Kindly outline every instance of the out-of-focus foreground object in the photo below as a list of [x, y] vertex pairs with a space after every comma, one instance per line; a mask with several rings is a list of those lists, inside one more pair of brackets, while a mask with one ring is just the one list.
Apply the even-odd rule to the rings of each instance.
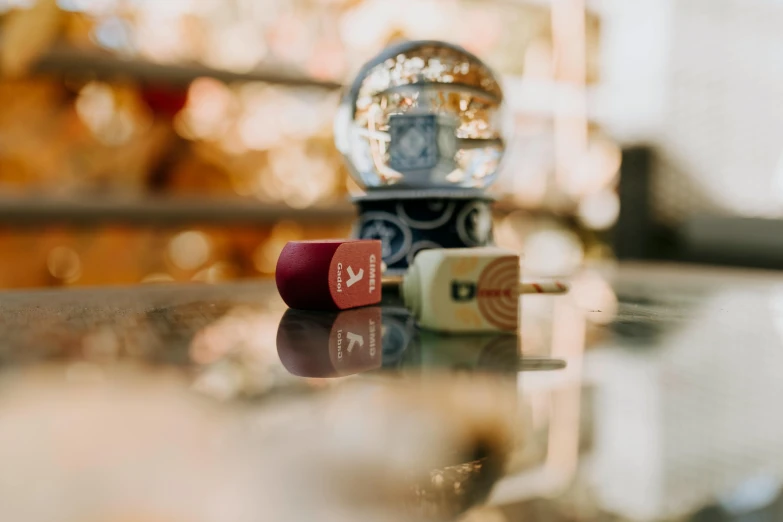
[[[258, 408], [225, 408], [218, 410], [186, 390], [178, 378], [144, 375], [127, 369], [96, 373], [65, 372], [59, 366], [47, 370], [4, 377], [2, 384], [0, 450], [0, 519], [21, 521], [78, 520], [190, 521], [199, 522], [318, 519], [327, 521], [429, 519], [433, 516], [453, 516], [484, 499], [499, 474], [513, 438], [514, 391], [480, 380], [453, 386], [437, 379], [413, 388], [390, 384], [381, 386], [356, 383], [316, 398], [295, 398]], [[468, 466], [464, 472], [448, 471], [457, 466]]]

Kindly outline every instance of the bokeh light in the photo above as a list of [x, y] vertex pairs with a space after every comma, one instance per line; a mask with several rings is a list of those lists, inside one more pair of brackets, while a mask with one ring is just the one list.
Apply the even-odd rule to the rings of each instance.
[[80, 257], [72, 248], [61, 246], [53, 249], [49, 252], [47, 260], [47, 267], [50, 275], [56, 279], [66, 283], [72, 283], [77, 281], [82, 275], [82, 266]]
[[587, 227], [596, 230], [604, 230], [609, 228], [615, 224], [619, 215], [620, 209], [620, 201], [616, 192], [611, 189], [605, 189], [600, 191], [586, 196], [580, 201], [578, 209], [578, 216], [582, 223]]
[[565, 276], [573, 274], [581, 264], [584, 255], [582, 243], [574, 233], [566, 229], [558, 228], [550, 228], [538, 231], [528, 236], [524, 244], [523, 261], [523, 274], [529, 274], [539, 276]]
[[191, 280], [208, 283], [217, 283], [233, 279], [236, 277], [237, 273], [236, 267], [226, 262], [218, 262], [198, 272]]
[[618, 306], [618, 299], [609, 282], [599, 273], [593, 270], [585, 270], [574, 276], [571, 282], [571, 296], [579, 307], [583, 310], [588, 321], [595, 324], [604, 325], [611, 323], [617, 314]]
[[209, 239], [205, 234], [197, 231], [187, 231], [179, 234], [172, 239], [169, 245], [169, 256], [173, 264], [178, 268], [184, 270], [194, 270], [204, 265], [209, 259], [211, 252], [211, 247]]
[[236, 101], [232, 93], [226, 85], [219, 81], [209, 78], [198, 78], [190, 85], [187, 104], [181, 116], [186, 129], [187, 135], [200, 139], [214, 139], [220, 137], [227, 129], [230, 124], [230, 120], [236, 109]]
[[268, 239], [256, 249], [253, 255], [254, 265], [259, 272], [267, 274], [273, 274], [280, 254], [286, 243], [290, 241], [302, 239], [304, 232], [302, 226], [295, 222], [283, 221], [274, 226]]
[[85, 358], [89, 361], [100, 363], [115, 360], [120, 353], [121, 345], [116, 332], [109, 327], [101, 327], [84, 336], [82, 340], [82, 350]]

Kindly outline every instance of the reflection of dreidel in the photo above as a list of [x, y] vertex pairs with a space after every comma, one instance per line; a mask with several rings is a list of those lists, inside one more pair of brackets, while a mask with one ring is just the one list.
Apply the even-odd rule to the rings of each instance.
[[382, 335], [381, 312], [380, 307], [370, 307], [338, 312], [321, 312], [288, 310], [281, 321], [277, 335], [278, 354], [285, 368], [291, 373], [300, 377], [323, 378], [346, 376], [378, 368], [382, 363]]
[[[452, 333], [517, 331], [519, 323], [519, 295], [524, 294], [560, 294], [568, 291], [564, 283], [520, 283], [520, 260], [518, 255], [496, 248], [471, 248], [467, 249], [433, 249], [420, 252], [404, 278], [384, 281], [384, 287], [397, 286], [405, 304], [423, 328]], [[381, 299], [381, 283], [378, 276], [380, 243], [376, 241], [346, 241], [342, 242], [293, 242], [286, 245], [278, 261], [276, 279], [281, 296], [288, 305], [294, 308], [319, 309], [343, 309], [379, 303]]]
[[518, 340], [515, 336], [496, 334], [443, 335], [428, 331], [420, 331], [414, 350], [410, 350], [402, 360], [402, 368], [406, 370], [413, 369], [423, 371], [444, 371], [489, 373], [513, 375], [517, 374], [519, 362]]
[[[500, 333], [488, 334], [446, 335], [421, 330], [408, 320], [410, 313], [399, 307], [367, 307], [337, 312], [302, 311], [290, 309], [284, 315], [278, 328], [277, 339], [278, 354], [284, 367], [292, 374], [303, 377], [318, 378], [342, 377], [383, 368], [384, 371], [421, 372], [444, 372], [461, 371], [512, 376], [521, 371], [556, 370], [566, 367], [561, 359], [520, 357], [517, 337]], [[390, 357], [384, 358], [386, 352]]]
[[398, 364], [400, 368], [419, 368], [423, 371], [464, 371], [474, 373], [486, 373], [502, 375], [512, 375], [522, 371], [542, 371], [563, 369], [566, 365], [565, 360], [552, 358], [520, 356], [518, 337], [498, 333], [490, 334], [444, 335], [428, 331], [420, 331], [411, 346], [401, 358]]

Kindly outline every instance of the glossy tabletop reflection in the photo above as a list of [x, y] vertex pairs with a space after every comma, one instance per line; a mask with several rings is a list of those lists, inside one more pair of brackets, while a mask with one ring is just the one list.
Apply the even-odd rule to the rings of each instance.
[[390, 297], [381, 306], [336, 313], [287, 311], [270, 281], [208, 286], [144, 286], [128, 288], [0, 293], [0, 515], [1, 520], [106, 519], [129, 512], [132, 520], [410, 520], [455, 519], [482, 521], [548, 520], [775, 520], [783, 517], [783, 424], [775, 408], [783, 390], [783, 274], [674, 266], [625, 265], [577, 274], [567, 297], [523, 297], [520, 335], [446, 336], [420, 329], [408, 312]]

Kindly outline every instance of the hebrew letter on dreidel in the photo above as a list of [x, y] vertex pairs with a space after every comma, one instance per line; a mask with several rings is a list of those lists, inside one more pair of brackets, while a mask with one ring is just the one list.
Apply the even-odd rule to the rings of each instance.
[[363, 336], [349, 332], [348, 332], [346, 337], [349, 341], [349, 344], [347, 348], [347, 352], [351, 353], [355, 344], [358, 344], [360, 348], [364, 346], [364, 340]]
[[347, 267], [347, 272], [350, 277], [346, 284], [348, 288], [362, 280], [364, 275], [364, 270], [362, 269], [359, 270], [358, 274], [355, 274], [351, 266]]

